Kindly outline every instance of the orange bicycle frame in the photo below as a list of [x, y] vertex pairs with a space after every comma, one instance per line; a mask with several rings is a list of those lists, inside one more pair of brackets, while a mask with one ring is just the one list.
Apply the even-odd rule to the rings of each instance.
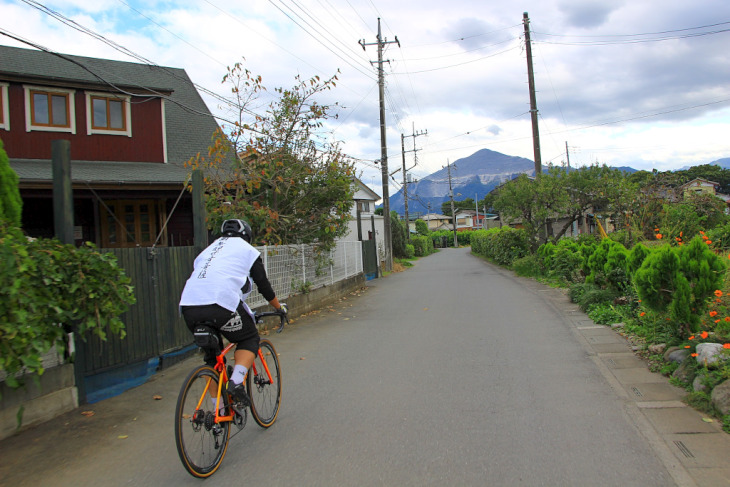
[[[223, 383], [227, 383], [228, 379], [227, 370], [224, 363], [225, 355], [237, 344], [231, 343], [222, 350], [222, 351], [216, 358], [216, 363], [214, 368], [219, 374], [217, 393], [216, 399], [215, 422], [232, 421], [234, 416], [232, 412], [230, 415], [220, 415], [220, 402]], [[260, 347], [257, 352], [270, 383], [273, 384], [273, 379], [267, 364]], [[210, 383], [214, 380], [210, 378], [196, 409], [200, 408], [208, 392]], [[255, 375], [258, 373], [254, 362], [251, 369]]]

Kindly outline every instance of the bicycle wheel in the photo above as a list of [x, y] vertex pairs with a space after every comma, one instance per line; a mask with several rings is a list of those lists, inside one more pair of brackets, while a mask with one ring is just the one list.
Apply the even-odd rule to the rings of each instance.
[[[219, 466], [227, 450], [230, 426], [230, 422], [215, 423], [215, 404], [209, 391], [217, 391], [218, 373], [210, 366], [201, 366], [191, 372], [182, 386], [177, 402], [175, 414], [175, 437], [177, 449], [183, 465], [191, 475], [200, 478], [206, 478], [213, 474]], [[227, 394], [223, 394], [221, 398], [224, 408], [228, 406]]]
[[261, 339], [260, 349], [272, 378], [270, 379], [261, 361], [261, 357], [257, 353], [254, 363], [256, 374], [253, 373], [253, 369], [248, 373], [247, 380], [248, 393], [251, 400], [251, 410], [253, 418], [259, 426], [267, 428], [273, 424], [279, 412], [282, 386], [281, 381], [281, 374], [278, 357], [272, 343], [266, 339]]

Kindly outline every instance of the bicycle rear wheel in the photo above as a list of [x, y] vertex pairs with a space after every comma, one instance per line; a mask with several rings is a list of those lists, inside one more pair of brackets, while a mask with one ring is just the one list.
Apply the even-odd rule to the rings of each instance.
[[260, 339], [260, 349], [272, 378], [270, 380], [266, 369], [261, 361], [261, 357], [257, 353], [254, 363], [256, 374], [253, 373], [253, 367], [249, 372], [247, 378], [247, 387], [249, 396], [251, 400], [251, 410], [253, 418], [259, 426], [267, 428], [273, 424], [279, 412], [282, 386], [280, 366], [277, 354], [272, 343], [266, 339]]
[[[217, 392], [217, 383], [220, 375], [210, 366], [201, 366], [191, 372], [182, 386], [177, 402], [175, 414], [175, 437], [177, 449], [183, 465], [190, 474], [199, 478], [207, 478], [215, 472], [221, 463], [227, 449], [230, 429], [230, 421], [215, 423], [215, 405], [209, 391]], [[228, 404], [227, 395], [223, 393], [221, 397], [222, 406], [227, 408]]]

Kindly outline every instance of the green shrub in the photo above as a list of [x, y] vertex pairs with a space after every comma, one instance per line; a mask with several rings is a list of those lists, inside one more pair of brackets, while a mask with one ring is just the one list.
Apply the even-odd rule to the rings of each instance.
[[533, 254], [513, 260], [512, 269], [517, 275], [524, 277], [538, 277], [542, 275], [541, 269], [542, 267], [539, 257]]
[[723, 260], [709, 249], [700, 237], [695, 237], [690, 243], [679, 247], [662, 246], [650, 253], [633, 277], [639, 297], [642, 301], [642, 305], [657, 312], [669, 313], [676, 324], [678, 336], [686, 336], [699, 328], [700, 316], [704, 316], [708, 299], [724, 282], [726, 267]]
[[434, 251], [433, 240], [426, 236], [419, 235], [411, 237], [411, 243], [414, 248], [414, 255], [420, 257], [426, 256], [432, 254]]
[[472, 233], [472, 250], [473, 252], [488, 258], [500, 265], [511, 266], [516, 259], [529, 255], [530, 244], [528, 234], [523, 230], [506, 227], [487, 230], [479, 230]]
[[13, 375], [24, 367], [30, 372], [43, 374], [40, 358], [55, 344], [63, 346], [62, 341], [64, 330], [61, 324], [74, 326], [76, 332], [83, 336], [88, 330], [105, 340], [107, 330], [124, 336], [124, 326], [119, 317], [135, 300], [130, 280], [119, 266], [113, 254], [99, 252], [90, 244], [86, 247], [76, 248], [53, 239], [27, 239], [19, 229], [0, 225], [0, 323], [0, 369], [8, 374], [6, 381], [9, 386], [15, 387], [19, 384]]
[[597, 324], [609, 325], [621, 322], [625, 320], [625, 311], [621, 309], [621, 307], [606, 303], [600, 303], [591, 307], [587, 315]]
[[415, 256], [415, 249], [414, 245], [410, 244], [406, 244], [405, 247], [405, 253], [406, 258], [414, 258]]

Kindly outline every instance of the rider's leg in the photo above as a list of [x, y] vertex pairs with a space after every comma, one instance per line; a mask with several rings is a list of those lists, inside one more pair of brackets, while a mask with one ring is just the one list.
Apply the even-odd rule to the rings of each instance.
[[234, 354], [235, 366], [231, 378], [234, 384], [241, 384], [245, 377], [246, 372], [250, 369], [254, 361], [255, 355], [253, 352], [243, 349], [237, 349]]

